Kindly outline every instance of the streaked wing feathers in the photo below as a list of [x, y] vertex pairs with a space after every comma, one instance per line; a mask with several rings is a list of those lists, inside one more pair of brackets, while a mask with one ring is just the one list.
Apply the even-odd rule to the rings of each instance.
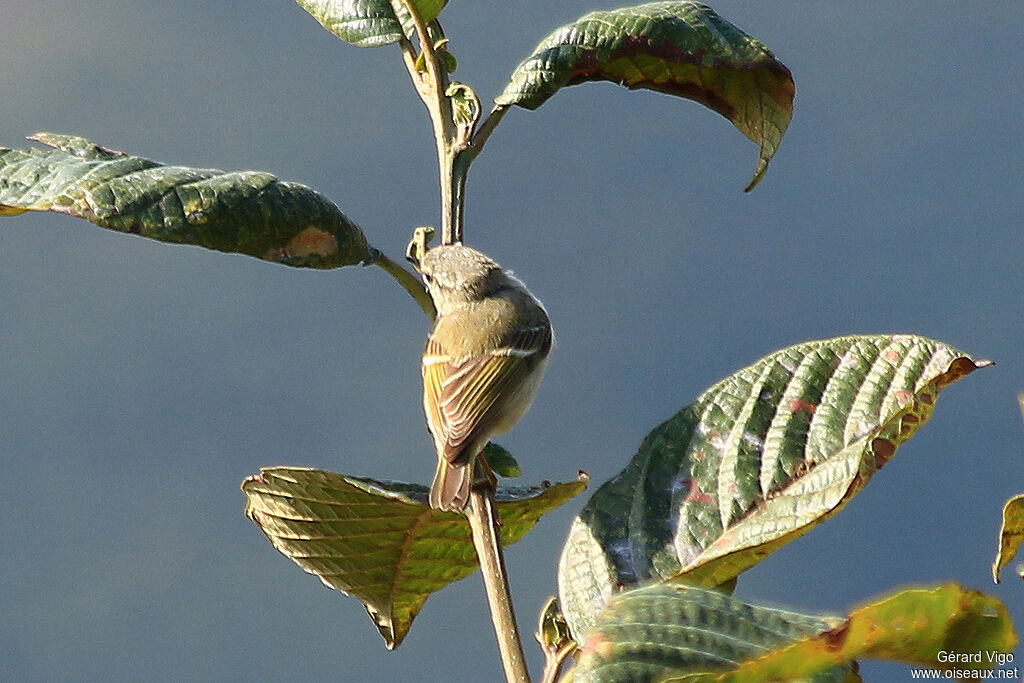
[[424, 355], [423, 374], [426, 407], [432, 430], [446, 460], [452, 463], [465, 462], [472, 454], [466, 452], [467, 447], [483, 446], [474, 442], [481, 436], [489, 437], [492, 433], [482, 434], [481, 424], [493, 431], [502, 423], [502, 411], [528, 375], [544, 360], [551, 345], [550, 327], [546, 324], [517, 331], [511, 344], [497, 348], [489, 353], [453, 358], [447, 357], [432, 339], [428, 340]]

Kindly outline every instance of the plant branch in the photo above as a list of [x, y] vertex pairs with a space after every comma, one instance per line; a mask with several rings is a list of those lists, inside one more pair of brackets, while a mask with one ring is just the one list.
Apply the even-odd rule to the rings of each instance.
[[453, 213], [453, 239], [461, 244], [463, 237], [465, 189], [469, 169], [472, 163], [482, 150], [494, 129], [507, 111], [506, 107], [496, 106], [474, 131], [461, 134], [452, 153], [452, 159], [449, 171], [451, 180], [451, 205]]
[[494, 487], [490, 483], [471, 488], [470, 505], [466, 509], [491, 611], [506, 678], [509, 683], [531, 683], [514, 614], [500, 538], [500, 525], [494, 503]]
[[[445, 43], [439, 23], [431, 22], [442, 42], [435, 43], [427, 26], [410, 0], [391, 0], [402, 5], [413, 19], [420, 48], [418, 55], [411, 40], [404, 36], [399, 41], [406, 67], [417, 91], [431, 118], [437, 151], [441, 200], [441, 244], [448, 245], [463, 242], [463, 215], [465, 182], [469, 167], [504, 113], [504, 107], [495, 107], [478, 131], [474, 130], [479, 112], [479, 101], [472, 89], [461, 84], [450, 84], [447, 68], [440, 59], [436, 49]], [[506, 677], [509, 683], [530, 683], [511, 598], [500, 537], [500, 524], [494, 502], [494, 485], [489, 482], [471, 489], [470, 503], [466, 511], [484, 582]], [[426, 311], [433, 313], [433, 306], [421, 285], [409, 272], [381, 254], [378, 264], [398, 280]], [[453, 97], [460, 97], [458, 122]]]
[[[442, 68], [436, 53], [434, 43], [430, 36], [428, 28], [414, 4], [408, 0], [399, 0], [411, 16], [420, 45], [420, 53], [423, 57], [429, 79], [435, 86], [440, 86], [446, 78], [447, 71]], [[436, 93], [439, 98], [444, 98], [445, 88], [435, 87]]]
[[[441, 201], [441, 244], [463, 243], [465, 187], [469, 167], [482, 150], [489, 137], [508, 109], [504, 106], [495, 106], [477, 129], [475, 120], [479, 114], [479, 101], [471, 88], [463, 84], [450, 82], [446, 65], [438, 51], [447, 42], [436, 19], [427, 26], [410, 0], [391, 0], [406, 10], [413, 19], [419, 45], [419, 53], [409, 37], [402, 36], [399, 41], [406, 66], [415, 87], [431, 118], [437, 151]], [[471, 100], [475, 109], [471, 120], [467, 120], [463, 111], [456, 117], [453, 97], [456, 92]], [[436, 43], [430, 29], [435, 30], [439, 39]]]
[[373, 263], [389, 274], [407, 291], [426, 314], [433, 320], [436, 316], [436, 310], [432, 300], [427, 291], [417, 277], [407, 269], [378, 250]]
[[574, 643], [568, 643], [560, 648], [554, 653], [546, 653], [546, 663], [541, 683], [556, 683], [559, 674], [566, 659], [576, 651], [578, 646]]
[[[454, 156], [453, 147], [456, 135], [451, 103], [447, 91], [449, 84], [447, 70], [438, 54], [428, 28], [411, 0], [392, 0], [401, 4], [412, 17], [421, 51], [417, 54], [409, 38], [401, 37], [400, 43], [406, 65], [417, 91], [427, 108], [432, 121], [438, 160], [441, 200], [441, 222], [442, 244], [451, 244], [461, 240], [461, 228], [456, 226], [456, 221], [461, 219], [461, 212], [455, 207], [458, 203], [453, 189], [455, 185], [452, 175]], [[432, 24], [441, 33], [440, 26], [435, 20]], [[419, 63], [422, 58], [422, 71]]]

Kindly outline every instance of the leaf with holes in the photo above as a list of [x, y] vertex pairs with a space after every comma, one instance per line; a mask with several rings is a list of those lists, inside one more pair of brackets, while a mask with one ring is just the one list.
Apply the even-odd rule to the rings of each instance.
[[859, 659], [880, 659], [912, 664], [931, 669], [942, 664], [941, 653], [985, 653], [974, 660], [956, 663], [955, 668], [962, 672], [961, 678], [982, 678], [982, 672], [990, 670], [1010, 657], [1017, 640], [1008, 610], [998, 600], [955, 584], [948, 584], [929, 588], [910, 588], [855, 609], [846, 620], [826, 631], [758, 656], [727, 672], [685, 675], [669, 679], [675, 683], [741, 683], [757, 681], [803, 681], [831, 667], [845, 666]]
[[[262, 530], [277, 549], [328, 586], [360, 599], [390, 650], [401, 644], [414, 618], [430, 594], [472, 573], [478, 566], [467, 519], [463, 515], [432, 510], [427, 503], [428, 489], [421, 485], [374, 481], [305, 468], [273, 467], [243, 481], [242, 489], [247, 497], [246, 514]], [[502, 540], [506, 545], [522, 538], [544, 514], [568, 501], [587, 487], [585, 477], [575, 482], [498, 490], [497, 505], [502, 523]]]
[[101, 227], [172, 243], [196, 245], [219, 251], [240, 253], [291, 266], [326, 269], [371, 262], [375, 257], [360, 228], [327, 199], [304, 185], [284, 182], [267, 173], [251, 171], [235, 172], [170, 166], [103, 148], [79, 137], [40, 133], [32, 138], [55, 149], [46, 150], [0, 148], [0, 215], [14, 215], [28, 211], [52, 211], [84, 218]]
[[800, 344], [778, 351], [726, 378], [703, 393], [697, 400], [651, 432], [623, 472], [597, 490], [573, 523], [558, 566], [560, 603], [574, 634], [585, 630], [608, 597], [620, 586], [649, 581], [680, 580], [704, 586], [720, 586], [838, 511], [930, 416], [941, 389], [985, 364], [943, 343], [917, 336], [848, 336]]
[[[375, 47], [396, 43], [403, 35], [413, 35], [414, 27], [411, 17], [399, 3], [397, 12], [391, 0], [296, 0], [298, 4], [317, 20], [323, 27], [343, 40], [358, 47]], [[433, 21], [444, 7], [446, 0], [412, 0], [414, 6], [425, 23]]]
[[[634, 681], [661, 681], [688, 673], [722, 669], [807, 637], [827, 632], [843, 623], [841, 618], [812, 616], [789, 611], [752, 605], [717, 591], [676, 584], [657, 584], [624, 591], [613, 597], [581, 639], [576, 665], [572, 673], [574, 683], [630, 683]], [[846, 665], [831, 669], [813, 680], [817, 683], [844, 681], [850, 669]]]
[[496, 101], [499, 106], [517, 105], [535, 110], [562, 87], [590, 81], [610, 81], [635, 89], [649, 89], [694, 100], [721, 114], [760, 147], [759, 163], [747, 192], [759, 182], [778, 147], [791, 118], [795, 88], [790, 72], [763, 44], [725, 20], [707, 6], [698, 2], [655, 2], [608, 11], [593, 12], [551, 33], [513, 72], [510, 81]]

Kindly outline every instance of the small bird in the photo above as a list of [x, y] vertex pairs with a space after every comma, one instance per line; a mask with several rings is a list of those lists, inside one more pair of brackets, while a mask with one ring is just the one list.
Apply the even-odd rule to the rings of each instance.
[[[476, 458], [492, 437], [507, 431], [527, 412], [540, 384], [552, 344], [552, 329], [545, 309], [522, 282], [479, 251], [456, 243], [429, 249], [418, 266], [438, 314], [425, 346], [421, 366], [424, 388], [424, 410], [439, 460], [429, 497], [431, 508], [459, 512], [467, 506]], [[488, 467], [485, 474], [494, 478]]]

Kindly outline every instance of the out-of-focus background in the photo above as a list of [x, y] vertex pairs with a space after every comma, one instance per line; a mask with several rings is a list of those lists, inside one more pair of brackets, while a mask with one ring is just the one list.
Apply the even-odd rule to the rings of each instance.
[[[932, 419], [844, 512], [741, 577], [737, 594], [751, 600], [834, 614], [901, 585], [955, 580], [999, 596], [1024, 626], [1024, 587], [1011, 570], [996, 587], [989, 577], [1004, 499], [1024, 490], [1024, 431], [1015, 395], [1024, 388], [1022, 199], [1024, 76], [1019, 49], [1024, 10], [1019, 3], [757, 3], [717, 0], [719, 13], [766, 43], [793, 72], [798, 87], [794, 120], [766, 177], [751, 195], [741, 193], [755, 166], [757, 149], [723, 118], [686, 100], [599, 83], [565, 89], [537, 111], [512, 110], [495, 133], [469, 179], [467, 241], [514, 269], [545, 302], [557, 329], [557, 346], [534, 410], [501, 442], [520, 459], [529, 481], [572, 479], [581, 467], [599, 484], [619, 472], [647, 432], [724, 375], [790, 343], [851, 333], [908, 332], [934, 337], [999, 363], [946, 390]], [[242, 514], [241, 479], [266, 464], [309, 465], [355, 475], [428, 482], [434, 461], [421, 414], [418, 358], [428, 322], [410, 298], [377, 268], [313, 272], [117, 234], [56, 214], [0, 220], [0, 434], [3, 494], [0, 498], [0, 663], [8, 680], [499, 680], [501, 673], [477, 574], [431, 597], [401, 648], [388, 653], [358, 602], [324, 588], [278, 553]], [[414, 225], [437, 222], [435, 158], [425, 110], [410, 87], [397, 47], [359, 49], [341, 43], [290, 0], [212, 3], [198, 0], [45, 2], [4, 0], [0, 32], [0, 145], [25, 147], [24, 136], [42, 130], [82, 135], [107, 146], [173, 164], [267, 171], [321, 190], [362, 226], [375, 246], [400, 257]], [[489, 102], [518, 63], [546, 33], [596, 7], [586, 0], [451, 3], [442, 16], [463, 80]], [[544, 599], [555, 591], [555, 561], [579, 500], [548, 517], [508, 555], [522, 629], [529, 633]], [[894, 665], [868, 665], [866, 680], [898, 680], [909, 673]], [[527, 642], [533, 670], [540, 672], [539, 649]]]

